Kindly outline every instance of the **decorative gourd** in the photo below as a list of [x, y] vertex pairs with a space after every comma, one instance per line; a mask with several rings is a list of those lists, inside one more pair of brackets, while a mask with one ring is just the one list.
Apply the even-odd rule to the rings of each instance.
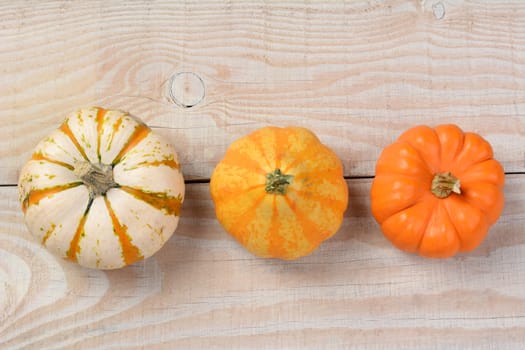
[[333, 151], [323, 145], [311, 131], [298, 127], [279, 128], [275, 127], [264, 127], [234, 142], [213, 172], [210, 185], [211, 195], [215, 205], [217, 218], [227, 231], [251, 252], [261, 257], [271, 257], [285, 259], [294, 259], [311, 253], [325, 240], [332, 236], [340, 227], [348, 201], [348, 190], [343, 175], [342, 164]]
[[504, 172], [502, 167], [493, 157], [493, 152], [489, 143], [480, 136], [474, 133], [464, 132], [456, 125], [443, 125], [433, 128], [418, 125], [402, 134], [396, 142], [384, 149], [376, 164], [376, 175], [371, 187], [371, 209], [385, 236], [397, 247], [408, 252], [416, 252], [425, 257], [445, 258], [474, 249], [482, 242], [490, 226], [496, 222], [504, 206], [503, 188], [504, 182]]
[[29, 229], [49, 250], [62, 257], [90, 268], [109, 269], [119, 268], [150, 256], [159, 250], [174, 232], [179, 220], [179, 214], [184, 196], [184, 182], [176, 153], [173, 147], [144, 124], [125, 112], [95, 108], [81, 109], [70, 114], [61, 126], [38, 144], [31, 158], [22, 169], [19, 180], [19, 192], [26, 223]]

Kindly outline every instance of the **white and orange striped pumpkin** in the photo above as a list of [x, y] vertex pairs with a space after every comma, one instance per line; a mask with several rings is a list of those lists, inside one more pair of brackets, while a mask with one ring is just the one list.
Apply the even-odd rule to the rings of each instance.
[[109, 269], [119, 268], [148, 257], [158, 251], [174, 232], [179, 220], [179, 214], [184, 197], [184, 182], [176, 153], [173, 147], [143, 123], [124, 112], [93, 107], [79, 110], [70, 114], [61, 126], [38, 144], [31, 158], [22, 169], [19, 180], [19, 192], [26, 223], [30, 231], [51, 251], [57, 255], [90, 268]]

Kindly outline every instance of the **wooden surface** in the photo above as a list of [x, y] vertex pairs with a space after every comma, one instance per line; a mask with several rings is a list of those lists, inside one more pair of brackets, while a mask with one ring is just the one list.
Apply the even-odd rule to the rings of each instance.
[[[375, 1], [318, 2], [161, 1], [61, 1], [33, 2], [1, 1], [0, 44], [0, 349], [11, 349], [519, 349], [525, 346], [525, 9], [524, 1], [423, 1]], [[25, 229], [16, 190], [18, 172], [38, 141], [58, 126], [67, 111], [89, 104], [123, 109], [135, 114], [172, 140], [179, 152], [188, 184], [181, 224], [173, 237], [155, 257], [125, 269], [107, 272], [84, 269], [51, 256]], [[368, 194], [378, 153], [404, 130], [417, 124], [452, 123], [481, 134], [491, 142], [507, 173], [505, 212], [476, 252], [446, 260], [424, 259], [397, 251], [384, 239], [370, 213]], [[312, 128], [343, 160], [350, 191], [350, 203], [342, 229], [311, 256], [291, 262], [258, 259], [250, 255], [223, 231], [215, 218], [206, 180], [231, 141], [261, 126], [294, 124]]]

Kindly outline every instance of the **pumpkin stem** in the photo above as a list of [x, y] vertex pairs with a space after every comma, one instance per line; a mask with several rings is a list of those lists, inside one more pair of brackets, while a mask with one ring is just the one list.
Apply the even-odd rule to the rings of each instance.
[[293, 175], [287, 175], [282, 173], [280, 169], [276, 168], [273, 173], [268, 173], [266, 176], [267, 182], [266, 180], [266, 185], [265, 189], [267, 193], [285, 195], [287, 186], [291, 184], [293, 179]]
[[99, 164], [95, 164], [85, 161], [75, 163], [74, 172], [83, 182], [88, 188], [90, 192], [90, 196], [93, 197], [105, 194], [109, 189], [118, 187], [118, 184], [114, 182], [113, 175], [113, 170], [111, 165]]
[[434, 195], [439, 198], [445, 198], [449, 196], [453, 192], [457, 194], [461, 194], [460, 183], [459, 179], [458, 179], [450, 172], [446, 172], [444, 173], [437, 173], [434, 177], [433, 182], [432, 180], [431, 190]]

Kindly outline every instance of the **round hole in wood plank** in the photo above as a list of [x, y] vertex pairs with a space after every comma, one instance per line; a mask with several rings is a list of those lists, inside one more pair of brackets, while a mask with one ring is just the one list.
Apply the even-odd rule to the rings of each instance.
[[203, 80], [196, 74], [191, 72], [179, 72], [171, 78], [170, 89], [170, 95], [174, 103], [184, 108], [189, 108], [193, 107], [202, 101], [205, 95], [205, 88]]
[[439, 20], [440, 19], [444, 18], [445, 14], [445, 7], [443, 3], [442, 2], [438, 2], [432, 6], [434, 17]]

